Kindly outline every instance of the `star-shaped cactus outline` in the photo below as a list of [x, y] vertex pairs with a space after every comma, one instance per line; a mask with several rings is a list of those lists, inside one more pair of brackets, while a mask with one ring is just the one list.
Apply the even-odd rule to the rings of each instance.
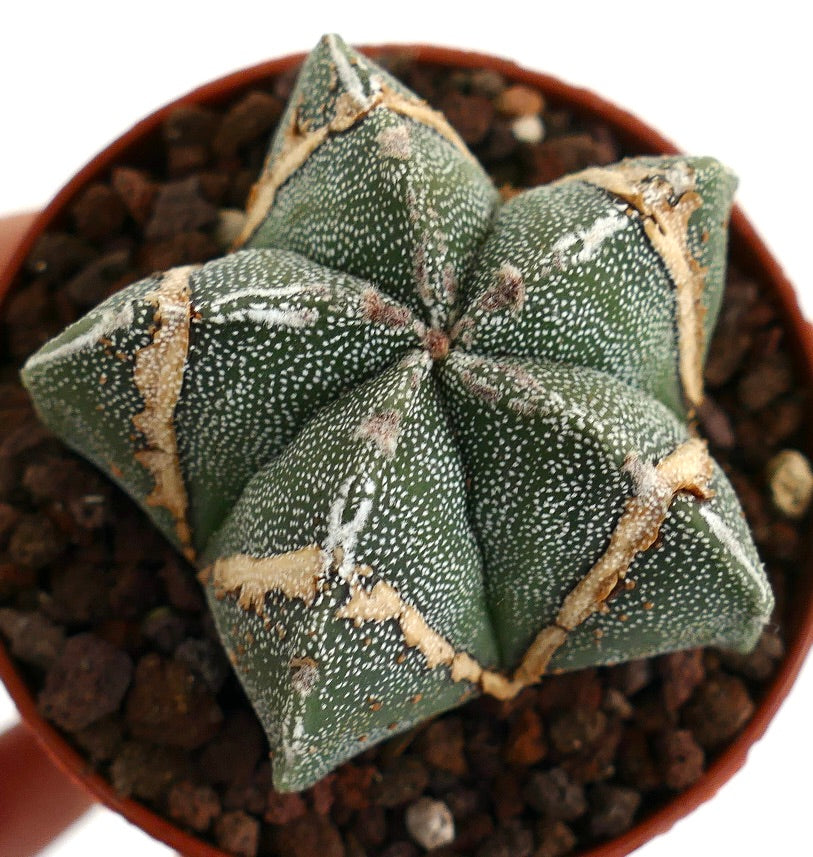
[[709, 644], [749, 650], [772, 610], [772, 596], [733, 490], [687, 421], [702, 399], [702, 364], [722, 293], [727, 219], [736, 180], [710, 158], [636, 158], [523, 192], [503, 206], [490, 180], [446, 120], [377, 65], [329, 35], [307, 59], [250, 202], [238, 250], [218, 260], [153, 276], [116, 294], [32, 356], [22, 375], [46, 424], [125, 487], [199, 571], [225, 647], [270, 739], [277, 788], [302, 789], [359, 751], [483, 691], [507, 699], [548, 673]]

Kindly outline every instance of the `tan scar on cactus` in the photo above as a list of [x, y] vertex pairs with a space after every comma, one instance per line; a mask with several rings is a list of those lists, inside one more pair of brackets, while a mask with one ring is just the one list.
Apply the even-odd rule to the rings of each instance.
[[680, 376], [686, 400], [694, 409], [703, 401], [703, 353], [705, 345], [704, 318], [705, 310], [701, 303], [707, 270], [693, 255], [688, 244], [688, 226], [691, 215], [702, 206], [702, 199], [695, 189], [695, 173], [687, 164], [676, 163], [665, 169], [624, 161], [610, 167], [590, 168], [562, 179], [560, 183], [582, 181], [604, 189], [630, 204], [641, 217], [645, 232], [653, 248], [662, 260], [675, 286]]
[[144, 409], [132, 417], [135, 428], [145, 436], [146, 447], [134, 453], [135, 458], [151, 475], [154, 481], [153, 489], [145, 501], [149, 506], [166, 508], [174, 520], [177, 537], [188, 560], [194, 561], [195, 555], [190, 528], [187, 520], [188, 498], [180, 466], [174, 422], [174, 413], [180, 395], [189, 343], [189, 324], [191, 313], [189, 280], [196, 266], [188, 266], [171, 270], [163, 278], [158, 288], [144, 297], [155, 307], [154, 322], [157, 327], [149, 345], [136, 352], [133, 373], [134, 382], [144, 401]]

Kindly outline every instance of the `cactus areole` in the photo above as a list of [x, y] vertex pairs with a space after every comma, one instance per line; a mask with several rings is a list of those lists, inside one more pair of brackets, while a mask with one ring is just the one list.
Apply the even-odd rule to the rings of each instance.
[[734, 492], [691, 425], [701, 399], [703, 360], [722, 295], [728, 214], [736, 179], [710, 157], [644, 157], [582, 172], [501, 203], [494, 186], [446, 120], [378, 66], [329, 35], [307, 59], [251, 199], [237, 248], [223, 259], [157, 274], [114, 295], [30, 357], [22, 373], [43, 421], [120, 484], [199, 571], [223, 643], [270, 740], [277, 789], [302, 790], [355, 753], [483, 692], [505, 700], [551, 673], [710, 644], [745, 651], [753, 646], [772, 609], [772, 595]]

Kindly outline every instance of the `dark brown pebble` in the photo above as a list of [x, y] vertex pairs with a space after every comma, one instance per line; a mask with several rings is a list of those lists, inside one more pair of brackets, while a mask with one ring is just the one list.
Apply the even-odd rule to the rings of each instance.
[[384, 807], [373, 805], [358, 811], [352, 829], [359, 843], [366, 848], [373, 849], [380, 847], [385, 842], [387, 835], [387, 818]]
[[52, 622], [41, 613], [16, 610], [12, 608], [0, 608], [0, 632], [9, 640], [12, 654], [24, 662], [46, 670], [52, 665], [62, 650], [65, 640], [64, 630]]
[[336, 777], [332, 774], [328, 774], [316, 783], [310, 790], [310, 800], [313, 810], [318, 814], [323, 815], [327, 815], [331, 810], [335, 801], [334, 785]]
[[338, 830], [329, 818], [312, 812], [276, 829], [273, 833], [273, 840], [277, 853], [291, 857], [345, 857], [345, 848]]
[[81, 625], [98, 621], [109, 614], [108, 600], [112, 581], [103, 565], [91, 562], [90, 558], [84, 559], [77, 558], [71, 561], [60, 564], [54, 568], [50, 575], [52, 600], [49, 604], [49, 610], [55, 619], [70, 625]]
[[418, 857], [419, 853], [417, 846], [410, 842], [398, 840], [389, 845], [381, 852], [380, 857]]
[[531, 857], [534, 850], [533, 833], [520, 822], [516, 821], [500, 827], [480, 845], [476, 852], [476, 857]]
[[703, 651], [698, 649], [670, 653], [658, 659], [658, 669], [662, 678], [662, 692], [664, 704], [668, 711], [677, 711], [691, 696], [694, 691], [705, 677], [705, 671], [703, 663]]
[[198, 612], [203, 609], [205, 602], [199, 585], [192, 570], [173, 555], [169, 555], [160, 569], [159, 576], [164, 584], [170, 604], [180, 610], [188, 612]]
[[222, 721], [222, 713], [214, 697], [184, 664], [173, 661], [166, 661], [157, 654], [151, 653], [141, 658], [136, 668], [133, 684], [126, 702], [126, 721], [132, 735], [137, 738], [158, 744], [194, 750], [216, 736]]
[[133, 219], [139, 226], [143, 226], [149, 218], [157, 189], [156, 183], [151, 180], [146, 173], [140, 170], [128, 167], [117, 167], [112, 171], [111, 182], [113, 188], [119, 196], [128, 212]]
[[444, 794], [444, 800], [452, 813], [453, 817], [458, 821], [465, 819], [477, 812], [482, 806], [482, 800], [480, 792], [473, 788], [467, 788], [457, 785], [452, 789]]
[[220, 249], [212, 236], [195, 231], [178, 234], [163, 240], [151, 241], [143, 244], [138, 256], [138, 265], [142, 276], [181, 265], [202, 263], [220, 255]]
[[198, 178], [193, 176], [186, 179], [166, 183], [159, 187], [154, 203], [152, 213], [145, 230], [146, 237], [150, 240], [166, 239], [180, 234], [203, 230], [215, 223], [217, 219], [217, 208], [203, 198], [200, 191], [200, 184]]
[[52, 500], [63, 501], [86, 490], [93, 491], [100, 489], [101, 481], [88, 468], [77, 460], [63, 456], [48, 455], [28, 464], [23, 473], [22, 483], [34, 503], [39, 504]]
[[429, 773], [427, 767], [420, 759], [408, 755], [395, 760], [392, 764], [383, 770], [381, 778], [377, 784], [374, 793], [374, 798], [381, 806], [390, 808], [413, 801], [422, 794], [429, 781]]
[[525, 807], [525, 801], [523, 797], [519, 772], [515, 770], [502, 770], [495, 778], [492, 785], [494, 810], [497, 820], [501, 822], [515, 817], [521, 814]]
[[76, 744], [85, 751], [95, 765], [112, 760], [122, 743], [124, 733], [124, 729], [119, 713], [115, 712], [98, 720], [84, 728], [73, 732], [72, 737]]
[[10, 599], [22, 591], [30, 590], [36, 585], [37, 573], [35, 569], [12, 562], [0, 562], [0, 600]]
[[221, 808], [220, 801], [215, 791], [210, 787], [189, 780], [185, 780], [172, 785], [167, 796], [167, 810], [170, 817], [183, 826], [198, 832], [203, 832], [207, 830], [215, 818], [221, 814]]
[[209, 740], [199, 759], [199, 765], [202, 775], [207, 782], [217, 784], [237, 782], [249, 778], [266, 749], [266, 740], [255, 716], [247, 710], [236, 710], [228, 715], [216, 735]]
[[772, 675], [776, 668], [777, 663], [784, 654], [784, 644], [776, 632], [769, 630], [764, 630], [756, 647], [750, 654], [742, 654], [734, 652], [719, 651], [718, 655], [722, 664], [729, 670], [749, 680], [756, 681], [765, 681]]
[[572, 754], [592, 745], [603, 733], [607, 724], [607, 717], [601, 710], [589, 708], [582, 706], [576, 706], [571, 709], [562, 709], [553, 713], [548, 722], [548, 734], [551, 745], [559, 755], [564, 755]]
[[216, 820], [214, 827], [215, 838], [219, 846], [230, 853], [242, 857], [255, 857], [259, 844], [260, 825], [257, 819], [242, 811], [239, 810], [225, 813]]
[[122, 568], [117, 569], [116, 575], [109, 596], [109, 601], [112, 612], [118, 617], [129, 619], [136, 619], [154, 607], [160, 600], [160, 588], [153, 572], [141, 565], [135, 565], [131, 563]]
[[263, 817], [267, 823], [275, 825], [284, 825], [304, 815], [307, 811], [307, 806], [302, 796], [298, 793], [281, 793], [271, 790], [268, 794]]
[[218, 155], [228, 157], [233, 155], [242, 147], [266, 135], [281, 115], [283, 107], [282, 102], [274, 96], [260, 91], [254, 91], [249, 93], [229, 109], [223, 118], [221, 125], [213, 141], [213, 149]]
[[188, 627], [185, 619], [163, 603], [149, 612], [143, 619], [140, 626], [141, 635], [163, 654], [172, 654], [176, 648], [186, 636], [188, 632]]
[[577, 707], [583, 709], [599, 709], [603, 698], [603, 686], [596, 669], [586, 669], [550, 677], [540, 685], [536, 693], [536, 708], [544, 714], [549, 714], [557, 709], [568, 709], [572, 707]]
[[647, 733], [634, 726], [628, 726], [623, 731], [618, 749], [616, 763], [618, 776], [622, 783], [642, 792], [653, 790], [660, 785], [662, 778], [655, 763], [649, 744]]
[[577, 843], [577, 839], [573, 831], [562, 821], [543, 820], [539, 824], [536, 831], [537, 847], [532, 857], [564, 857], [574, 849]]
[[173, 109], [162, 125], [162, 136], [168, 145], [198, 145], [209, 146], [215, 134], [220, 121], [220, 116], [213, 110], [196, 104], [180, 105]]
[[466, 747], [467, 757], [470, 769], [480, 780], [491, 780], [504, 768], [503, 749], [502, 743], [494, 732], [491, 723], [486, 719], [479, 718], [471, 721], [472, 730]]
[[179, 781], [190, 777], [190, 766], [188, 756], [177, 749], [159, 746], [139, 741], [127, 741], [120, 748], [110, 766], [110, 778], [115, 789], [121, 796], [130, 796], [152, 801], [160, 799], [175, 781]]
[[0, 502], [0, 549], [4, 548], [9, 537], [19, 520], [21, 514], [19, 510], [10, 504], [4, 502]]
[[129, 267], [131, 251], [125, 248], [106, 253], [87, 265], [65, 285], [66, 292], [73, 302], [83, 308], [89, 308], [96, 305], [113, 292], [125, 285], [123, 278]]
[[632, 825], [635, 814], [641, 802], [641, 796], [637, 791], [624, 787], [607, 783], [599, 783], [592, 787], [589, 795], [590, 813], [588, 819], [590, 834], [597, 838], [611, 838], [619, 835], [625, 831]]
[[47, 673], [44, 686], [38, 697], [39, 708], [43, 715], [67, 731], [81, 730], [100, 718], [117, 710], [129, 686], [133, 671], [132, 662], [128, 655], [91, 633], [83, 633], [69, 639]]
[[422, 732], [417, 743], [417, 748], [428, 765], [441, 770], [460, 776], [464, 775], [468, 769], [464, 753], [464, 747], [465, 743], [462, 722], [459, 717], [445, 717], [431, 723]]
[[87, 242], [74, 235], [62, 232], [45, 232], [37, 241], [26, 262], [26, 269], [44, 281], [51, 284], [63, 281], [72, 274], [93, 260], [95, 252]]
[[707, 678], [682, 710], [682, 718], [684, 723], [694, 734], [696, 741], [705, 749], [714, 749], [733, 737], [749, 719], [755, 707], [744, 683], [740, 679], [721, 672]]
[[572, 781], [562, 768], [553, 768], [546, 771], [534, 771], [529, 777], [524, 790], [524, 796], [528, 805], [545, 818], [566, 821], [572, 821], [582, 816], [588, 807], [583, 786]]
[[790, 391], [794, 383], [792, 371], [788, 358], [783, 354], [777, 354], [769, 357], [760, 362], [752, 368], [741, 378], [737, 389], [739, 400], [745, 408], [751, 411], [757, 411], [765, 407], [781, 395]]
[[648, 734], [673, 727], [678, 719], [676, 713], [666, 708], [660, 687], [650, 686], [637, 697], [633, 717], [634, 724]]
[[212, 692], [217, 693], [221, 688], [228, 677], [230, 672], [229, 664], [221, 646], [208, 639], [186, 638], [174, 649], [173, 658], [187, 665], [206, 685]]
[[607, 718], [606, 727], [597, 741], [575, 754], [566, 757], [561, 760], [561, 765], [575, 781], [585, 784], [608, 778], [613, 774], [615, 755], [622, 731], [622, 725], [620, 720], [616, 718]]
[[656, 758], [663, 775], [663, 782], [667, 787], [677, 791], [685, 790], [700, 777], [704, 769], [705, 755], [689, 730], [670, 730], [655, 737], [654, 746]]
[[627, 697], [632, 697], [649, 684], [653, 677], [652, 662], [647, 659], [637, 659], [611, 668], [608, 673], [608, 679], [611, 686], [618, 689]]
[[80, 237], [93, 242], [100, 242], [113, 236], [121, 229], [126, 213], [124, 205], [118, 195], [107, 184], [93, 183], [85, 189], [71, 206], [70, 211], [76, 231]]
[[493, 834], [495, 827], [491, 814], [484, 812], [479, 812], [466, 819], [465, 824], [456, 826], [456, 837], [453, 844], [455, 850], [462, 854], [472, 854], [480, 844]]

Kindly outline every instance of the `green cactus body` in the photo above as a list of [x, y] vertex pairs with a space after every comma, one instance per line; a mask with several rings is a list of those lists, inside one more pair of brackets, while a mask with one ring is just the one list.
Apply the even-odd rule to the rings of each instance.
[[196, 563], [224, 644], [270, 738], [276, 787], [299, 790], [370, 745], [482, 692], [508, 699], [552, 670], [569, 670], [710, 643], [744, 651], [752, 648], [772, 608], [772, 595], [733, 491], [686, 421], [702, 398], [702, 362], [721, 297], [727, 221], [735, 180], [711, 158], [641, 158], [579, 174], [500, 204], [493, 186], [444, 119], [375, 65], [330, 35], [308, 58], [252, 198], [239, 251], [202, 266], [175, 269], [124, 289], [40, 349], [22, 375], [46, 424], [128, 490], [177, 548]]

